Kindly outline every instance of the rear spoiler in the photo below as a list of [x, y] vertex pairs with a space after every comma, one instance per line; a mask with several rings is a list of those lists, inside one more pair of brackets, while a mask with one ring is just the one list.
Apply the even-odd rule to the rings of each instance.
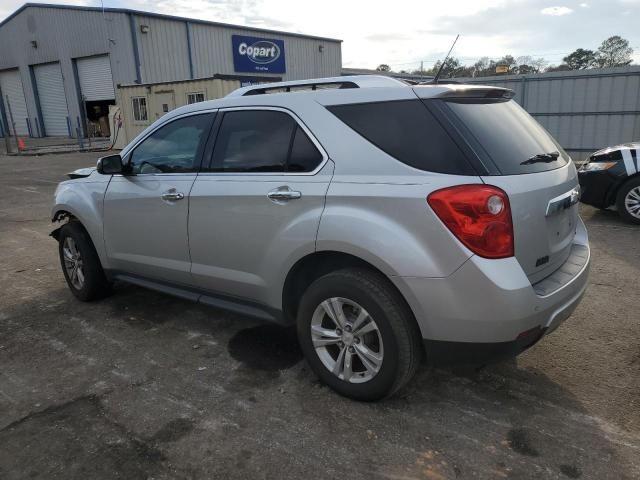
[[481, 99], [503, 99], [508, 100], [513, 98], [515, 94], [514, 90], [500, 87], [466, 85], [462, 84], [456, 85], [450, 84], [450, 88], [434, 96], [440, 98]]

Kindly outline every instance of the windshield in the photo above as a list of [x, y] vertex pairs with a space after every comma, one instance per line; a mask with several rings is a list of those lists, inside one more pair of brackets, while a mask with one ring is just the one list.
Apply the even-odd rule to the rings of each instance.
[[570, 158], [559, 145], [541, 125], [513, 100], [494, 102], [472, 102], [461, 100], [448, 100], [446, 103], [455, 116], [460, 120], [494, 163], [502, 175], [511, 175], [540, 172], [559, 168], [567, 164]]

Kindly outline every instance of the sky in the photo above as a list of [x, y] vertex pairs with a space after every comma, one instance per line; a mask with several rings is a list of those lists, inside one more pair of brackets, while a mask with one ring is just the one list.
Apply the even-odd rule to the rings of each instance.
[[[342, 39], [343, 67], [373, 68], [382, 63], [390, 65], [393, 70], [416, 70], [423, 64], [426, 70], [444, 56], [458, 33], [461, 37], [452, 54], [466, 64], [470, 64], [483, 56], [498, 58], [504, 55], [543, 57], [551, 64], [560, 64], [563, 57], [577, 48], [596, 49], [602, 41], [612, 35], [619, 35], [627, 39], [635, 50], [634, 61], [640, 64], [640, 29], [637, 22], [640, 17], [640, 0], [437, 0], [325, 0], [319, 1], [287, 0], [104, 0], [104, 7], [121, 7], [242, 25], [303, 33]], [[22, 0], [0, 0], [0, 20], [24, 4]], [[100, 0], [48, 0], [53, 3], [100, 6]]]

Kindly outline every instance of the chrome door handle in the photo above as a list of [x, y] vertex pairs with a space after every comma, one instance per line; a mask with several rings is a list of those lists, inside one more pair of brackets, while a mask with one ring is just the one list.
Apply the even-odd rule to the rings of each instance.
[[174, 201], [181, 200], [184, 198], [184, 194], [180, 192], [178, 192], [174, 189], [170, 189], [162, 194], [161, 198], [166, 201]]
[[302, 197], [302, 193], [299, 191], [292, 191], [289, 187], [285, 186], [271, 191], [266, 196], [271, 200], [277, 202], [285, 202], [290, 200], [299, 199]]

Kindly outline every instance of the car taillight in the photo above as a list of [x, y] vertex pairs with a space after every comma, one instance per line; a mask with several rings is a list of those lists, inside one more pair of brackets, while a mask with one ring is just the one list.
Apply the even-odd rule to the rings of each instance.
[[507, 194], [502, 190], [496, 187], [487, 185], [460, 185], [439, 190], [432, 192], [427, 198], [428, 203], [440, 219], [463, 244], [476, 254], [486, 258], [506, 258], [514, 255], [513, 227], [509, 200]]

